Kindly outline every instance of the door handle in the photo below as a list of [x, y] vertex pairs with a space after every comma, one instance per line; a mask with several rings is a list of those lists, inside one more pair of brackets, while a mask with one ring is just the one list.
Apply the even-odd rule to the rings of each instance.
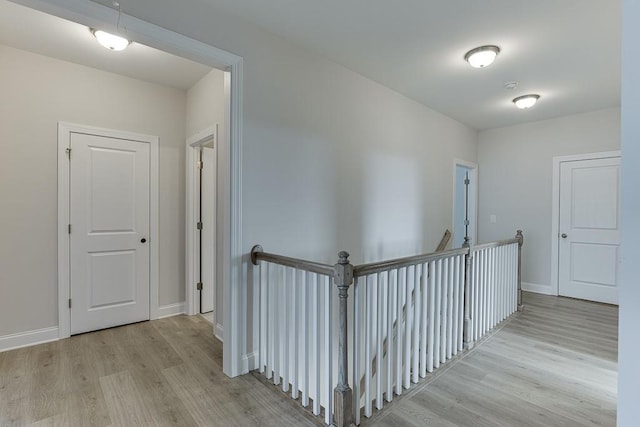
[[141, 243], [146, 243], [146, 238], [143, 238], [139, 241], [141, 241]]
[[565, 239], [568, 237], [566, 233], [562, 233], [561, 236], [564, 240]]

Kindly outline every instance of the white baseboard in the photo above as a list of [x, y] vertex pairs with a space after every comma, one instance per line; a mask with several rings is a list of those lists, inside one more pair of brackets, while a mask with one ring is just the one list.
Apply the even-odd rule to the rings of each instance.
[[258, 352], [254, 352], [243, 356], [241, 361], [242, 371], [243, 373], [247, 373], [252, 370], [258, 369]]
[[214, 332], [215, 337], [222, 342], [224, 342], [224, 328], [220, 323], [216, 323], [215, 327]]
[[159, 307], [158, 312], [159, 316], [157, 317], [160, 319], [173, 316], [179, 315], [185, 313], [185, 302], [180, 302], [182, 303], [177, 303], [163, 306]]
[[523, 291], [535, 293], [547, 295], [558, 295], [554, 291], [551, 286], [533, 283], [526, 282], [522, 282], [522, 289]]
[[0, 352], [54, 341], [59, 339], [58, 330], [60, 329], [56, 326], [42, 329], [0, 336]]

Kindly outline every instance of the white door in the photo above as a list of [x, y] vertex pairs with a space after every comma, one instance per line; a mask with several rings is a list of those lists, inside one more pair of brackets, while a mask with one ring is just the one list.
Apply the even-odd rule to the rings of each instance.
[[614, 304], [618, 304], [618, 264], [620, 237], [619, 210], [620, 202], [619, 193], [620, 157], [562, 162], [560, 168], [559, 264], [559, 295]]
[[150, 178], [149, 143], [78, 133], [71, 133], [70, 142], [71, 153], [70, 166], [70, 263], [71, 333], [75, 334], [149, 319], [149, 224]]
[[202, 285], [201, 298], [201, 313], [206, 313], [214, 310], [215, 288], [215, 276], [214, 272], [215, 260], [215, 228], [216, 224], [215, 220], [216, 180], [216, 160], [214, 148], [202, 147], [201, 204], [201, 220], [202, 224], [201, 235], [201, 281]]

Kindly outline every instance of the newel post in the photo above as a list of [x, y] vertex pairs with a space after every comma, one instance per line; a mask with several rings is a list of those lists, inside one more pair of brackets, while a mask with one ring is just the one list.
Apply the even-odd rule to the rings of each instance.
[[352, 425], [353, 403], [352, 389], [348, 385], [348, 340], [347, 317], [347, 300], [349, 287], [353, 282], [353, 266], [348, 259], [349, 255], [346, 251], [342, 251], [338, 253], [339, 259], [337, 263], [334, 267], [335, 274], [334, 281], [338, 289], [339, 303], [339, 340], [338, 349], [339, 353], [338, 364], [338, 382], [334, 392], [334, 406], [333, 425], [340, 427], [348, 427]]
[[465, 237], [462, 247], [467, 249], [465, 256], [465, 265], [464, 288], [464, 317], [463, 332], [464, 348], [467, 350], [471, 349], [474, 345], [471, 341], [471, 254], [469, 238]]
[[518, 240], [518, 254], [517, 277], [517, 311], [523, 311], [522, 292], [522, 247], [524, 242], [524, 238], [522, 230], [517, 230], [515, 238]]

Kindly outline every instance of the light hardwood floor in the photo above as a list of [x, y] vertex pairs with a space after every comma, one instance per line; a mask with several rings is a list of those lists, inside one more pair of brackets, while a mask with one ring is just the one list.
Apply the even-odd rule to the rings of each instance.
[[232, 379], [222, 373], [222, 344], [214, 338], [211, 323], [199, 316], [178, 316], [170, 318], [120, 327], [72, 337], [62, 341], [0, 353], [0, 426], [178, 426], [316, 426], [318, 422], [292, 401], [275, 392], [250, 375]]
[[[281, 392], [252, 375], [229, 379], [222, 372], [222, 345], [212, 335], [211, 324], [199, 316], [179, 316], [76, 336], [54, 343], [0, 353], [0, 426], [26, 425], [49, 426], [249, 426], [253, 425], [302, 426], [322, 425]], [[370, 419], [363, 418], [363, 426], [558, 426], [615, 425], [616, 403], [617, 307], [568, 299], [525, 294], [525, 312], [517, 314], [498, 331], [462, 357], [448, 364]]]
[[416, 426], [539, 426], [544, 427], [567, 426], [616, 426], [617, 348], [618, 310], [613, 306], [570, 299], [530, 294], [524, 294], [525, 311], [514, 315], [501, 329], [439, 373], [391, 404], [389, 408], [364, 421], [363, 425], [380, 427], [385, 426], [411, 427]]

